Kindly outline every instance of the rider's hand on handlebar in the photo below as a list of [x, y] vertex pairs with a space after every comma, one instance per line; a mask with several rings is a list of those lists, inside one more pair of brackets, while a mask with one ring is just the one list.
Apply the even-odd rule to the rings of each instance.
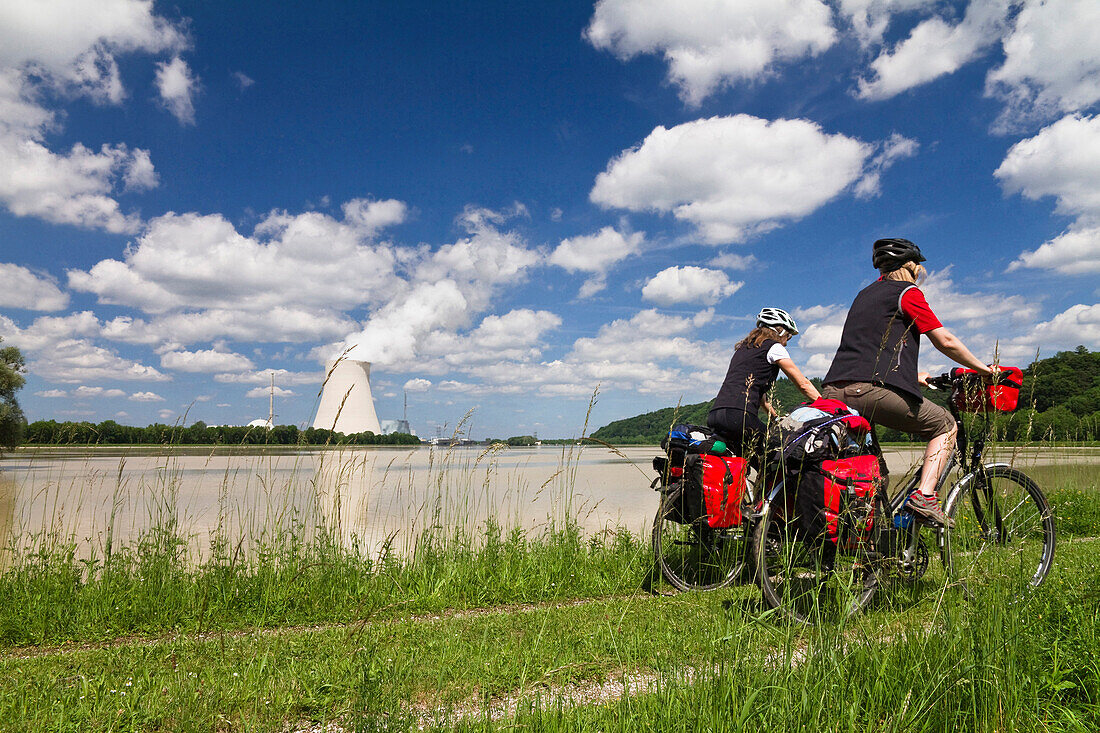
[[924, 371], [920, 371], [917, 375], [917, 380], [920, 385], [924, 387], [935, 388], [934, 386], [929, 384], [930, 373]]

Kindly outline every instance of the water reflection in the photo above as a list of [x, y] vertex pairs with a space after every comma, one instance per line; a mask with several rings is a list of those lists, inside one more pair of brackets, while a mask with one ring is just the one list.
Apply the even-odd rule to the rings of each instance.
[[431, 528], [450, 536], [455, 530], [477, 534], [489, 516], [504, 526], [537, 531], [553, 522], [576, 521], [591, 533], [622, 526], [640, 534], [651, 520], [658, 496], [650, 490], [652, 448], [628, 449], [622, 457], [602, 448], [570, 448], [477, 449], [379, 448], [343, 450], [227, 450], [95, 448], [31, 449], [5, 457], [2, 463], [12, 497], [6, 510], [20, 546], [76, 546], [77, 557], [101, 556], [133, 544], [152, 527], [169, 527], [187, 541], [190, 550], [201, 557], [218, 547], [269, 543], [290, 535], [305, 540], [327, 530], [349, 545], [376, 552], [384, 545], [398, 552], [409, 549], [419, 534]]

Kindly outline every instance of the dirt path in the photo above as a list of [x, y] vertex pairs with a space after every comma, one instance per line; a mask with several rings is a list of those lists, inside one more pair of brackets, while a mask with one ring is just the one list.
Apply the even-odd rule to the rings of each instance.
[[33, 646], [12, 647], [0, 652], [0, 658], [23, 659], [70, 656], [76, 654], [127, 646], [150, 647], [190, 640], [200, 643], [251, 637], [274, 637], [316, 633], [340, 629], [354, 630], [368, 626], [376, 626], [406, 622], [428, 622], [530, 613], [548, 610], [570, 608], [610, 601], [652, 597], [647, 594], [635, 594], [524, 604], [513, 604], [471, 609], [452, 609], [434, 613], [389, 617], [371, 620], [380, 611], [392, 610], [396, 605], [382, 608], [365, 618], [347, 622], [326, 624], [270, 627], [258, 627], [190, 633], [179, 633], [153, 637], [130, 635], [97, 642], [84, 642], [55, 646]]

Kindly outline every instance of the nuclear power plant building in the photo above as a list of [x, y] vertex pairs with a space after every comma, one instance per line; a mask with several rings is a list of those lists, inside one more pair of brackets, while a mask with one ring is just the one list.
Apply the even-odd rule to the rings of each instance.
[[325, 371], [327, 375], [313, 427], [319, 429], [333, 430], [346, 434], [368, 432], [378, 434], [382, 432], [376, 412], [370, 385], [370, 362], [343, 359], [326, 362]]

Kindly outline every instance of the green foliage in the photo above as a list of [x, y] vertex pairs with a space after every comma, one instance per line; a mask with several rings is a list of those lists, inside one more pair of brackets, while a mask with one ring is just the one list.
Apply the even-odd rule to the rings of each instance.
[[261, 427], [241, 426], [208, 426], [200, 420], [189, 427], [154, 424], [144, 427], [125, 426], [109, 420], [96, 424], [89, 422], [59, 422], [52, 420], [34, 421], [26, 426], [26, 442], [40, 445], [288, 445], [418, 445], [421, 441], [415, 436], [399, 433], [377, 435], [371, 432], [345, 434], [329, 430], [310, 428], [303, 431], [292, 425], [278, 425], [269, 430]]
[[710, 401], [671, 408], [666, 408], [634, 417], [612, 422], [592, 433], [591, 437], [605, 442], [617, 444], [657, 444], [673, 425], [683, 423], [702, 425], [706, 423], [706, 415], [710, 408]]
[[26, 383], [22, 374], [25, 370], [24, 358], [18, 348], [12, 346], [0, 347], [0, 447], [13, 448], [21, 442], [26, 421], [22, 411], [15, 397], [15, 393]]
[[524, 435], [522, 436], [516, 436], [510, 437], [504, 442], [510, 446], [534, 446], [538, 441], [533, 435]]
[[1073, 351], [1060, 352], [1052, 357], [1036, 361], [1024, 371], [1024, 387], [1022, 392], [1040, 413], [1044, 412], [1055, 406], [1062, 405], [1078, 416], [1088, 414], [1100, 410], [1100, 352], [1090, 352], [1085, 346], [1079, 346]]

